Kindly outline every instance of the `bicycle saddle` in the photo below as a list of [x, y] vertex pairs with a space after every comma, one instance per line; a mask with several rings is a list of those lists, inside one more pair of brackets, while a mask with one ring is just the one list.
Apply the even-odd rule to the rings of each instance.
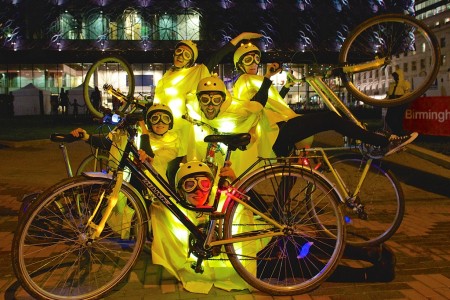
[[220, 142], [228, 146], [228, 148], [232, 151], [236, 151], [234, 150], [239, 149], [243, 151], [246, 150], [246, 146], [250, 143], [251, 135], [248, 133], [239, 133], [235, 134], [231, 134], [213, 135], [209, 135], [204, 138], [204, 142], [216, 143]]

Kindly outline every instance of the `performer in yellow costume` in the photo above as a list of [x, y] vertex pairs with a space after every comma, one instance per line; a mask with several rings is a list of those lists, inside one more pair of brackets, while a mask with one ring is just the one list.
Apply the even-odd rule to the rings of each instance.
[[398, 151], [411, 142], [417, 137], [417, 133], [398, 137], [393, 135], [389, 137], [363, 129], [351, 121], [340, 116], [332, 111], [326, 111], [301, 115], [297, 115], [288, 107], [272, 84], [271, 77], [281, 71], [280, 65], [276, 63], [269, 64], [264, 76], [257, 75], [261, 52], [257, 47], [251, 44], [246, 44], [238, 48], [234, 55], [235, 67], [243, 73], [236, 82], [233, 88], [234, 96], [242, 100], [259, 102], [264, 108], [259, 122], [257, 131], [260, 156], [274, 155], [279, 156], [288, 156], [299, 142], [320, 132], [330, 130], [334, 130], [346, 136], [361, 140], [364, 143], [375, 146], [372, 155], [378, 157], [392, 154]]
[[[263, 108], [260, 103], [252, 101], [243, 101], [232, 98], [223, 81], [215, 75], [202, 79], [197, 86], [196, 99], [189, 100], [187, 106], [190, 117], [201, 121], [223, 133], [250, 133], [254, 137], [245, 151], [238, 150], [232, 153], [232, 159], [235, 171], [239, 175], [244, 171], [255, 161], [258, 154], [257, 149], [254, 145], [256, 139], [255, 132], [258, 121]], [[195, 127], [196, 151], [196, 155], [199, 159], [203, 159], [206, 154], [207, 143], [203, 142], [205, 136], [214, 132], [205, 127]], [[219, 167], [224, 165], [223, 156], [218, 153], [216, 155], [216, 161]]]
[[195, 147], [191, 142], [192, 132], [192, 125], [181, 118], [186, 112], [186, 99], [189, 95], [193, 95], [198, 83], [202, 78], [210, 76], [210, 73], [213, 69], [222, 59], [227, 54], [235, 50], [236, 45], [242, 40], [257, 38], [261, 37], [261, 34], [248, 32], [244, 32], [234, 38], [211, 57], [203, 64], [195, 64], [198, 54], [198, 50], [197, 46], [193, 41], [187, 40], [180, 41], [175, 48], [172, 68], [164, 74], [157, 84], [155, 90], [155, 103], [161, 103], [169, 106], [173, 112], [174, 120], [174, 130], [178, 132], [179, 136], [183, 136], [183, 141], [180, 146], [179, 152], [177, 158], [168, 166], [168, 180], [173, 186], [174, 177], [182, 158], [188, 155], [187, 160], [194, 158], [187, 154]]
[[[266, 157], [273, 156], [272, 149], [279, 132], [279, 128], [277, 123], [284, 122], [294, 117], [298, 116], [286, 103], [276, 88], [270, 83], [267, 95], [267, 101], [263, 110], [258, 128], [258, 136], [260, 140], [258, 142], [260, 155]], [[258, 93], [263, 85], [264, 77], [257, 74], [261, 58], [261, 52], [258, 47], [251, 43], [243, 44], [235, 51], [233, 59], [235, 67], [241, 74], [233, 86], [233, 96], [242, 100], [253, 100]], [[268, 72], [272, 75], [279, 73], [281, 69], [279, 67], [275, 68], [268, 66]], [[286, 94], [288, 90], [284, 90], [282, 94]], [[312, 143], [312, 140], [305, 143], [308, 144]]]
[[[141, 128], [140, 145], [139, 153], [141, 161], [148, 160], [157, 171], [162, 176], [167, 180], [166, 174], [168, 163], [177, 157], [180, 141], [177, 132], [172, 130], [174, 124], [172, 111], [169, 107], [163, 104], [154, 104], [147, 110], [145, 124], [143, 121], [139, 124]], [[154, 158], [148, 155], [153, 152], [154, 154]]]
[[[152, 247], [152, 257], [153, 263], [161, 265], [181, 282], [186, 290], [190, 292], [208, 294], [213, 285], [227, 291], [245, 289], [249, 287], [236, 272], [229, 262], [225, 253], [212, 259], [203, 261], [203, 273], [196, 273], [192, 268], [192, 264], [197, 262], [195, 255], [189, 252], [189, 233], [182, 223], [178, 220], [160, 203], [153, 203], [152, 208], [152, 225], [154, 236]], [[210, 194], [215, 192], [213, 185], [214, 179], [210, 168], [205, 164], [199, 161], [192, 161], [181, 165], [176, 175], [176, 186], [179, 194], [186, 205], [193, 208], [207, 204]], [[206, 214], [200, 214], [179, 206], [189, 219], [199, 226], [208, 221]]]

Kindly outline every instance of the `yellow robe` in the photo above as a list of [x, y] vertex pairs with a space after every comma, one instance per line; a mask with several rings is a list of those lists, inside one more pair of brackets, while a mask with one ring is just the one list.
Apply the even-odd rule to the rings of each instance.
[[[256, 140], [255, 130], [263, 110], [262, 104], [254, 101], [243, 101], [234, 98], [227, 92], [225, 100], [221, 106], [218, 115], [212, 120], [206, 119], [200, 109], [197, 98], [189, 98], [187, 108], [190, 117], [201, 121], [215, 128], [222, 133], [249, 133], [253, 136], [251, 142], [245, 151], [237, 150], [232, 153], [231, 158], [233, 169], [238, 176], [247, 169], [250, 165], [256, 161], [258, 154], [257, 148], [255, 144]], [[204, 137], [214, 132], [205, 127], [195, 126], [196, 153], [195, 154], [198, 160], [203, 160], [206, 155], [207, 143], [204, 142]], [[219, 153], [215, 156], [219, 168], [224, 164], [224, 156]], [[223, 153], [224, 155], [227, 147], [223, 147]]]
[[[268, 100], [264, 108], [257, 128], [258, 144], [259, 156], [268, 157], [274, 156], [272, 149], [278, 135], [279, 131], [277, 124], [279, 122], [285, 121], [298, 116], [286, 103], [279, 93], [275, 86], [271, 85], [269, 91]], [[249, 101], [253, 98], [260, 88], [264, 79], [263, 76], [257, 75], [242, 74], [235, 83], [233, 87], [233, 96], [243, 101]]]
[[[196, 90], [199, 81], [204, 78], [210, 76], [210, 73], [206, 66], [202, 64], [198, 64], [193, 67], [167, 71], [158, 82], [155, 91], [154, 102], [168, 105], [172, 111], [174, 119], [174, 125], [173, 130], [177, 132], [180, 137], [183, 137], [180, 146], [179, 151], [177, 156], [185, 156], [195, 146], [192, 142], [193, 138], [193, 127], [190, 123], [181, 118], [186, 112], [186, 98]], [[192, 157], [188, 157], [188, 161], [192, 159]]]

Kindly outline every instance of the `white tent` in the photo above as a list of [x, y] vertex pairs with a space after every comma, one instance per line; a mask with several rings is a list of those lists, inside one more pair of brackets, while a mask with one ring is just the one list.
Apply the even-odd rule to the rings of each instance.
[[41, 91], [43, 95], [43, 106], [44, 114], [50, 114], [51, 110], [50, 99], [50, 91], [41, 90], [36, 87], [31, 83], [18, 90], [12, 92], [14, 99], [14, 115], [39, 115], [41, 112], [41, 107], [39, 97], [39, 92]]
[[[79, 114], [83, 114], [87, 109], [85, 105], [85, 102], [83, 94], [83, 86], [82, 84], [78, 86], [69, 90], [68, 91], [69, 101], [72, 106], [73, 102], [74, 104], [74, 99], [77, 99], [77, 103], [83, 107], [79, 109]], [[69, 113], [73, 113], [72, 112], [73, 107], [71, 106], [69, 108]]]

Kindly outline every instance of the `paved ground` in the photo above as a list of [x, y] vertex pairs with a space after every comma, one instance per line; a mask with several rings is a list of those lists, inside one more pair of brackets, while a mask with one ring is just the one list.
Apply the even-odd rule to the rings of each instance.
[[[388, 159], [394, 172], [403, 175], [399, 178], [402, 182], [407, 201], [405, 218], [400, 228], [394, 237], [386, 243], [394, 252], [397, 260], [395, 279], [390, 282], [326, 282], [319, 288], [310, 294], [291, 297], [272, 297], [258, 292], [240, 291], [229, 292], [214, 288], [207, 295], [190, 293], [184, 290], [178, 282], [160, 267], [151, 263], [151, 257], [144, 252], [126, 283], [105, 299], [234, 299], [239, 300], [264, 299], [450, 299], [450, 206], [449, 189], [450, 181], [449, 158], [412, 146], [408, 151], [394, 155]], [[18, 200], [24, 195], [46, 187], [65, 176], [65, 171], [57, 145], [49, 142], [34, 142], [18, 148], [4, 148], [0, 149], [0, 231], [0, 252], [2, 263], [0, 267], [0, 299], [31, 299], [18, 284], [11, 268], [10, 257], [10, 247], [13, 233], [17, 224], [17, 212], [20, 204]], [[73, 165], [77, 165], [89, 152], [89, 147], [82, 143], [70, 144], [69, 149]], [[325, 143], [336, 141], [336, 136], [326, 132], [318, 140]]]

